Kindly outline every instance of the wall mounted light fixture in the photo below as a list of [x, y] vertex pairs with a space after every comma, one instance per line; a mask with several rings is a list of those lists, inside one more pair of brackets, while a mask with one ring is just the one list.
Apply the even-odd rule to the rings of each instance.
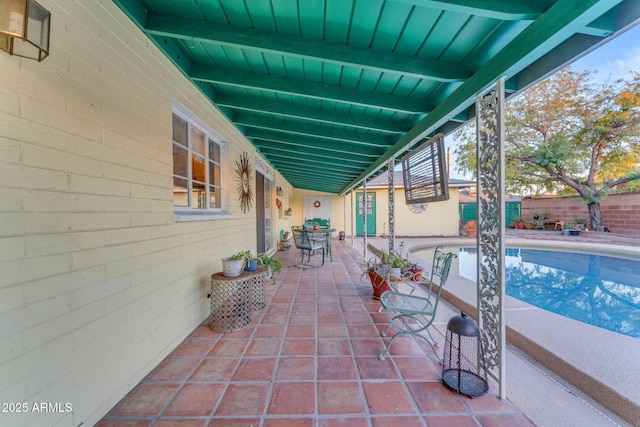
[[49, 54], [50, 21], [51, 13], [44, 8], [34, 0], [1, 0], [0, 5], [0, 49], [7, 51], [11, 54], [41, 61]]
[[293, 214], [292, 209], [290, 208], [286, 210], [285, 213], [286, 216], [292, 216]]

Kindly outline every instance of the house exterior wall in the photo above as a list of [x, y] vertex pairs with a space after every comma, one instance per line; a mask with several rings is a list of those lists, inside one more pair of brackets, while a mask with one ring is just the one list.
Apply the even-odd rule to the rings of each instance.
[[[404, 190], [396, 187], [394, 196], [395, 206], [395, 236], [408, 237], [449, 236], [459, 236], [458, 215], [458, 188], [449, 188], [450, 197], [448, 200], [426, 204], [426, 210], [420, 213], [413, 213], [405, 202]], [[376, 235], [387, 235], [389, 230], [389, 209], [388, 202], [389, 198], [387, 189], [372, 188], [366, 192], [376, 192]], [[354, 209], [357, 202], [354, 196]]]
[[[629, 193], [608, 195], [601, 203], [601, 209], [604, 225], [613, 233], [631, 236], [640, 236], [640, 193]], [[550, 220], [564, 220], [571, 222], [577, 217], [583, 217], [587, 219], [587, 227], [590, 228], [588, 209], [580, 197], [559, 197], [557, 198], [526, 198], [522, 200], [522, 214], [525, 220], [532, 220], [534, 211], [545, 211], [550, 212]]]
[[[39, 0], [52, 13], [51, 54], [42, 63], [0, 53], [0, 272], [0, 402], [25, 402], [29, 413], [0, 413], [0, 426], [66, 426], [93, 425], [207, 317], [209, 313], [210, 274], [221, 270], [221, 258], [240, 250], [256, 248], [256, 206], [245, 214], [240, 209], [232, 164], [246, 150], [253, 165], [256, 152], [250, 144], [130, 21], [110, 0], [63, 1]], [[227, 202], [231, 219], [179, 222], [174, 218], [172, 188], [172, 99], [177, 100], [227, 141], [228, 160], [223, 176], [229, 191]], [[60, 403], [62, 411], [33, 412], [33, 403]], [[274, 187], [283, 187], [287, 199], [292, 187], [276, 172]], [[275, 231], [287, 223], [276, 214], [274, 196]]]

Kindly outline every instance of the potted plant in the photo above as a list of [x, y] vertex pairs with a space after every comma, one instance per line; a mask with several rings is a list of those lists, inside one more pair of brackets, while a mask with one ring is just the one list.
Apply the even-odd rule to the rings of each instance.
[[227, 277], [235, 277], [239, 276], [242, 271], [244, 265], [246, 261], [246, 251], [241, 251], [229, 257], [222, 258], [223, 271], [223, 275]]
[[379, 300], [381, 295], [386, 291], [392, 289], [387, 280], [387, 276], [389, 267], [385, 264], [376, 262], [375, 259], [370, 259], [362, 262], [364, 269], [362, 277], [366, 275], [369, 279], [373, 289], [373, 298]]
[[514, 227], [518, 229], [524, 229], [525, 227], [525, 223], [523, 218], [521, 215], [517, 215], [512, 217], [510, 224], [513, 224]]
[[475, 220], [470, 220], [466, 222], [465, 227], [468, 237], [476, 237], [477, 235], [477, 221]]
[[536, 226], [536, 220], [530, 220], [525, 222], [525, 228], [528, 230], [533, 230]]
[[266, 253], [259, 253], [257, 258], [258, 260], [258, 265], [267, 269], [267, 280], [271, 279], [273, 275], [279, 273], [282, 269], [282, 265], [280, 260], [276, 258], [268, 256]]
[[533, 219], [536, 220], [541, 220], [548, 219], [550, 214], [549, 212], [545, 211], [537, 211], [533, 213]]
[[256, 271], [258, 263], [258, 258], [252, 256], [251, 251], [245, 251], [245, 255], [246, 261], [245, 270], [248, 271]]

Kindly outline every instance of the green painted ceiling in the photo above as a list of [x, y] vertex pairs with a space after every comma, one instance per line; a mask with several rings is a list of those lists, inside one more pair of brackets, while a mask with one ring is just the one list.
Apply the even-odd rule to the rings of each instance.
[[640, 21], [640, 1], [634, 0], [113, 0], [194, 84], [215, 104], [295, 188], [344, 193], [384, 168], [389, 158], [401, 156], [426, 137], [442, 131], [447, 134], [474, 116], [473, 99], [501, 76], [507, 76], [506, 90], [512, 95]]

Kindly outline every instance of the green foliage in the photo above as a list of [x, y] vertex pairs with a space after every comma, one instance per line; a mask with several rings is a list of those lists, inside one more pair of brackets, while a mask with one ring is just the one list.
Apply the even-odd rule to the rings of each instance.
[[[520, 194], [555, 193], [565, 195], [579, 195], [593, 208], [591, 222], [593, 228], [600, 231], [599, 203], [612, 189], [626, 187], [639, 188], [640, 144], [640, 73], [636, 72], [631, 79], [595, 83], [592, 72], [577, 73], [566, 68], [508, 101], [505, 111], [505, 125], [506, 191]], [[455, 133], [458, 171], [476, 176], [476, 141], [475, 122]]]
[[258, 264], [263, 267], [268, 268], [270, 267], [273, 274], [279, 273], [282, 269], [282, 265], [280, 260], [274, 257], [269, 256], [264, 253], [257, 254]]

